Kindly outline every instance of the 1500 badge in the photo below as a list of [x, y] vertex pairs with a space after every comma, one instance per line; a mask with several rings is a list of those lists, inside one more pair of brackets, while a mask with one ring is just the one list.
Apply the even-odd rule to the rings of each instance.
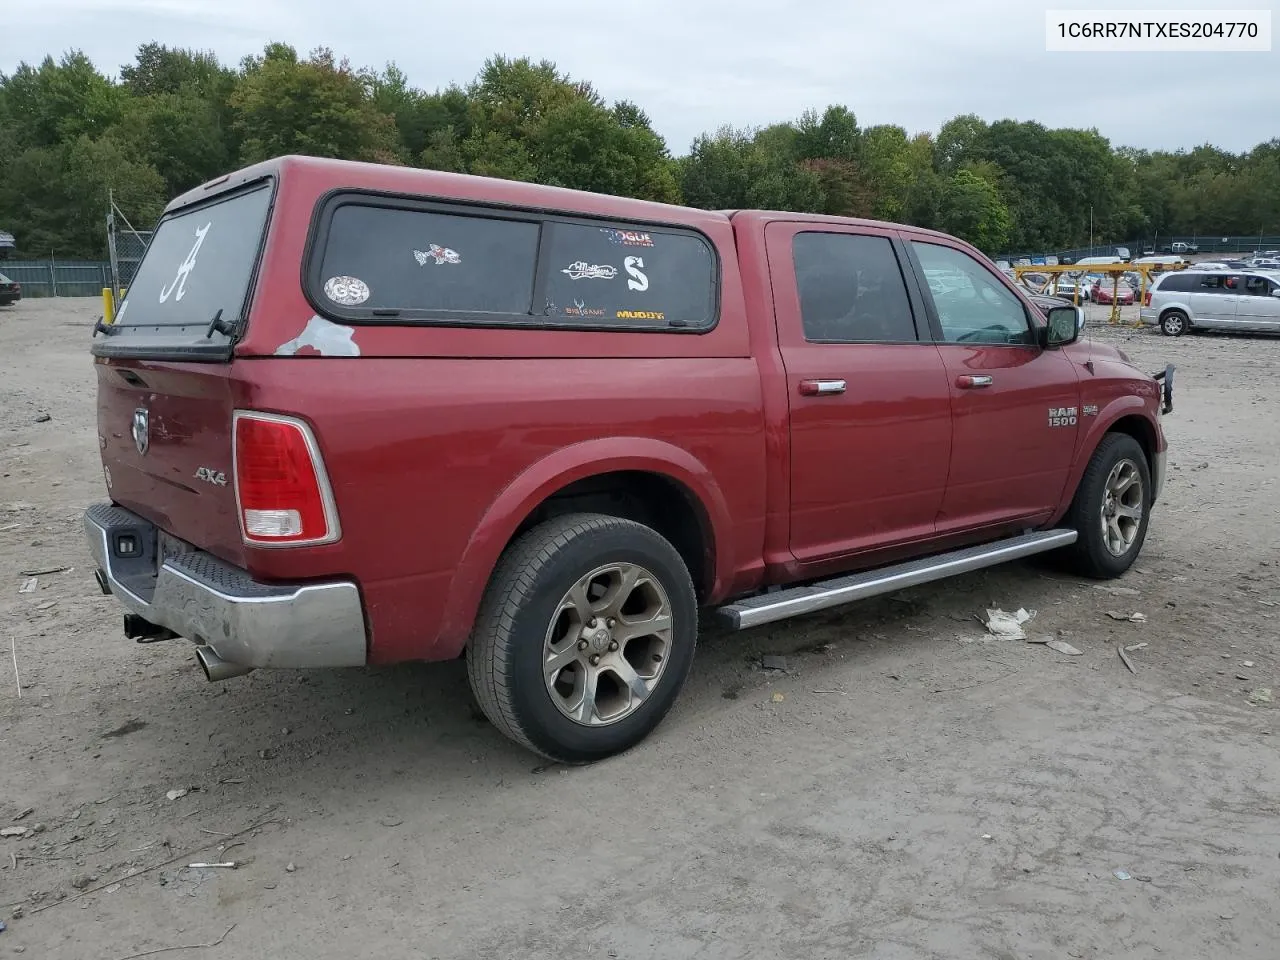
[[1068, 427], [1077, 425], [1077, 407], [1071, 407], [1048, 408], [1048, 425], [1051, 427]]
[[220, 471], [215, 471], [206, 467], [199, 467], [196, 472], [195, 477], [200, 480], [216, 485], [223, 486], [227, 486], [227, 479], [225, 473]]

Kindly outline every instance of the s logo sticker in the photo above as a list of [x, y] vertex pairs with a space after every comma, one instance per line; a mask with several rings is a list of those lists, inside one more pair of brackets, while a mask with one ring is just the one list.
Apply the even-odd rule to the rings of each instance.
[[624, 268], [631, 278], [627, 281], [628, 289], [642, 292], [647, 290], [649, 285], [647, 277], [639, 268], [645, 267], [643, 258], [638, 256], [627, 256], [624, 261]]

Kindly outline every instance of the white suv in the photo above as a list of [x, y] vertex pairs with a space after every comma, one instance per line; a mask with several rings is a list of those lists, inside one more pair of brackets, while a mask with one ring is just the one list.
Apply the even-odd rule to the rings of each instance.
[[1280, 333], [1280, 279], [1276, 274], [1259, 271], [1207, 271], [1183, 270], [1160, 275], [1148, 292], [1141, 313], [1142, 322], [1149, 325], [1158, 325], [1166, 336], [1180, 336], [1191, 329], [1221, 329]]

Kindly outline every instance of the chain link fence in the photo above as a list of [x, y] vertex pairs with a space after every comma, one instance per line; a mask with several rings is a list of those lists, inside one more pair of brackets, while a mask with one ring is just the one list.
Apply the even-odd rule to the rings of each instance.
[[103, 261], [62, 261], [52, 259], [43, 261], [23, 260], [0, 260], [0, 273], [21, 285], [23, 297], [35, 298], [56, 296], [65, 297], [100, 296], [103, 288], [111, 285], [111, 274], [109, 262]]
[[152, 236], [152, 231], [141, 231], [134, 228], [113, 200], [107, 218], [107, 233], [111, 281], [109, 285], [113, 291], [115, 300], [118, 305], [123, 292], [130, 286]]

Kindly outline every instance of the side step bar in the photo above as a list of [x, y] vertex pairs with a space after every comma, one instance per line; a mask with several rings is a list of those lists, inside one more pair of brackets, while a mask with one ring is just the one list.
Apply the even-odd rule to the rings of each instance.
[[820, 582], [753, 596], [719, 608], [715, 612], [734, 629], [745, 629], [825, 609], [992, 566], [1070, 545], [1078, 539], [1076, 530], [1058, 529], [1024, 534], [990, 543]]

